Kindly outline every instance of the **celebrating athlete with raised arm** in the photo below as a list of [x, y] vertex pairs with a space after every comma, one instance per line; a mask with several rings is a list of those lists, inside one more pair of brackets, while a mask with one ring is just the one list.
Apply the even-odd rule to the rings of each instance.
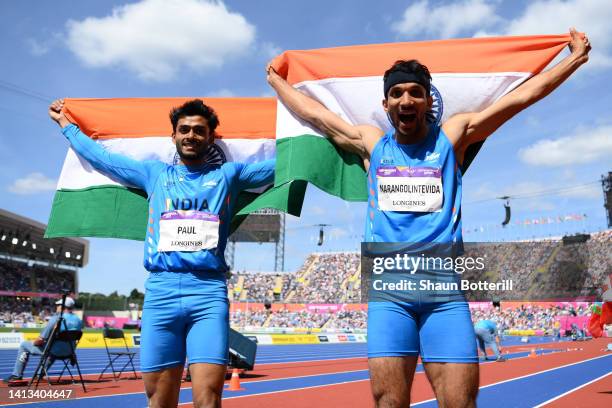
[[[432, 105], [431, 77], [427, 68], [417, 60], [397, 61], [383, 76], [384, 97], [382, 104], [394, 128], [388, 133], [374, 126], [349, 124], [319, 103], [294, 88], [278, 75], [270, 63], [267, 67], [267, 79], [286, 107], [299, 117], [320, 130], [337, 146], [360, 156], [368, 173], [368, 206], [366, 219], [365, 242], [399, 242], [446, 243], [461, 242], [461, 167], [467, 147], [485, 139], [516, 114], [551, 93], [588, 59], [590, 42], [571, 28], [570, 55], [549, 70], [535, 76], [482, 111], [461, 113], [453, 116], [440, 126], [426, 122], [426, 115]], [[424, 304], [403, 302], [370, 302], [368, 306], [368, 355], [372, 392], [377, 407], [409, 407], [411, 386], [419, 354], [424, 364], [425, 371], [441, 407], [474, 407], [478, 388], [478, 358], [475, 337], [468, 306], [465, 300]], [[402, 170], [408, 167], [417, 173], [427, 171], [428, 197], [416, 200], [407, 192], [384, 189], [390, 166], [405, 179], [412, 176]]]
[[125, 156], [111, 153], [82, 133], [76, 125], [70, 123], [62, 110], [64, 100], [57, 100], [49, 106], [49, 116], [59, 124], [74, 150], [100, 172], [124, 184], [142, 189], [146, 192], [149, 204], [149, 219], [144, 246], [144, 266], [150, 273], [146, 286], [145, 300], [143, 309], [140, 359], [149, 407], [177, 407], [183, 365], [187, 356], [192, 380], [193, 403], [197, 407], [220, 407], [228, 355], [229, 310], [226, 281], [227, 266], [224, 257], [231, 219], [238, 194], [241, 190], [261, 187], [272, 183], [274, 176], [274, 159], [252, 164], [229, 162], [221, 165], [207, 163], [207, 152], [213, 142], [219, 120], [214, 110], [199, 100], [192, 100], [171, 111], [172, 139], [181, 162], [171, 165], [157, 161], [137, 161]]

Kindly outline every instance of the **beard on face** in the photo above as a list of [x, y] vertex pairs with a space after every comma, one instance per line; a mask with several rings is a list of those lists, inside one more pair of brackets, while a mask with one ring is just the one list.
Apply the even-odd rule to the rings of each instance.
[[199, 160], [205, 157], [208, 150], [208, 144], [204, 143], [198, 144], [199, 149], [195, 149], [188, 152], [183, 152], [183, 141], [177, 140], [175, 144], [176, 148], [178, 154], [181, 159], [190, 160]]
[[420, 134], [426, 126], [426, 114], [416, 113], [414, 114], [415, 118], [411, 121], [414, 127], [406, 133], [400, 131], [401, 126], [403, 122], [400, 120], [400, 116], [399, 111], [395, 116], [395, 120], [391, 121], [396, 132], [401, 133], [407, 136], [416, 135]]

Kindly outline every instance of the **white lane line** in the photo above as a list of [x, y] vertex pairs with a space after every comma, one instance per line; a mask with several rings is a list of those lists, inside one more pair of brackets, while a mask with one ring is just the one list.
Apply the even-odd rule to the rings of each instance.
[[548, 400], [534, 407], [535, 408], [539, 408], [544, 406], [571, 393], [572, 393], [588, 385], [598, 381], [612, 374], [612, 371], [601, 376], [583, 384], [568, 391], [555, 397]]
[[[611, 355], [603, 355], [600, 356], [577, 362], [567, 364], [562, 366], [556, 367], [525, 375], [505, 380], [483, 386], [479, 387], [480, 390], [494, 386], [521, 379], [526, 378], [533, 376], [560, 369], [568, 367], [575, 365], [584, 363], [602, 358], [608, 357]], [[434, 398], [426, 400], [417, 402], [411, 405], [412, 406], [423, 404], [429, 402], [435, 401], [437, 399]]]
[[[284, 390], [273, 391], [257, 393], [239, 396], [229, 397], [223, 398], [223, 400], [236, 399], [240, 398], [251, 397], [261, 395], [268, 395], [272, 394], [289, 392], [302, 390], [332, 386], [344, 384], [367, 381], [370, 379], [362, 379], [360, 380], [354, 380], [346, 381], [330, 384], [325, 384], [295, 388]], [[187, 402], [183, 403], [179, 403], [178, 406], [182, 405], [193, 404], [193, 402]]]

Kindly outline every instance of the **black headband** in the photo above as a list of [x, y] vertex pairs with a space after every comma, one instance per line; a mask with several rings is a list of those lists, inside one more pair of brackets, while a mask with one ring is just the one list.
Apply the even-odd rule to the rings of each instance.
[[424, 73], [412, 73], [401, 71], [392, 71], [384, 81], [384, 94], [385, 100], [388, 96], [388, 93], [391, 88], [396, 85], [402, 83], [416, 83], [422, 85], [426, 89], [428, 97], [431, 91], [431, 87], [430, 78]]

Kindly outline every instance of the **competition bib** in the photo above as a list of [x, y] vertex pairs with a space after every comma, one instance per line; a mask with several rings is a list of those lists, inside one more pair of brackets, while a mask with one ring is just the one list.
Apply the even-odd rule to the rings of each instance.
[[219, 219], [218, 215], [210, 214], [205, 212], [192, 210], [186, 211], [178, 211], [169, 211], [162, 214], [159, 223], [160, 233], [159, 238], [158, 251], [162, 252], [179, 251], [193, 252], [208, 249], [216, 248], [218, 244], [219, 232]]
[[441, 169], [432, 167], [380, 166], [376, 172], [378, 188], [378, 205], [380, 210], [385, 211], [437, 212], [441, 210], [443, 202], [443, 194], [441, 174]]

